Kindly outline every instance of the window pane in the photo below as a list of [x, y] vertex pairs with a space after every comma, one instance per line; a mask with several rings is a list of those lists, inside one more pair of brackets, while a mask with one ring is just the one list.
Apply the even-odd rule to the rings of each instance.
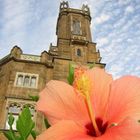
[[81, 50], [79, 49], [77, 49], [77, 56], [81, 56]]
[[5, 129], [10, 129], [8, 122], [8, 116], [7, 116]]
[[15, 119], [13, 125], [12, 124], [13, 130], [16, 130], [16, 122], [18, 119], [18, 115], [13, 115]]
[[20, 107], [16, 106], [15, 104], [14, 106], [10, 106], [8, 112], [11, 113], [15, 113], [16, 114], [20, 112]]
[[36, 77], [32, 77], [31, 80], [30, 86], [32, 87], [36, 87]]
[[[18, 115], [13, 115], [14, 118], [14, 122], [12, 126], [13, 130], [16, 130], [16, 122], [18, 119]], [[7, 117], [5, 129], [10, 129], [10, 127], [8, 123], [8, 119], [9, 115]]]
[[16, 84], [20, 86], [23, 85], [23, 76], [22, 75], [18, 75], [17, 82]]
[[29, 76], [25, 76], [24, 82], [24, 86], [29, 86], [29, 80], [30, 80]]
[[31, 108], [29, 108], [32, 116], [34, 116], [35, 112], [35, 109], [30, 107]]
[[73, 21], [73, 32], [74, 34], [78, 34], [79, 36], [80, 32], [80, 22], [78, 21]]

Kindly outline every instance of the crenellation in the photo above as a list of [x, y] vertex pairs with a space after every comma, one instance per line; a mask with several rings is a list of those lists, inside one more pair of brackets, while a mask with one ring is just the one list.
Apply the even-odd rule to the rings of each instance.
[[90, 14], [90, 9], [88, 5], [87, 4], [83, 4], [82, 7], [82, 9], [85, 13]]
[[62, 1], [60, 4], [60, 10], [69, 8], [69, 5], [68, 1]]

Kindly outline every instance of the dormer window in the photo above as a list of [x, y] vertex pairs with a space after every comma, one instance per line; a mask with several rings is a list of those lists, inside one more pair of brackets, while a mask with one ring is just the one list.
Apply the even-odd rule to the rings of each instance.
[[80, 21], [76, 20], [74, 20], [73, 23], [73, 34], [80, 35], [81, 33], [81, 25]]

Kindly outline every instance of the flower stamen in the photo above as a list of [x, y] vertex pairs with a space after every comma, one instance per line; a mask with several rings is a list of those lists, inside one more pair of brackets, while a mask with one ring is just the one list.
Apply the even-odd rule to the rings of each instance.
[[91, 88], [92, 88], [90, 78], [85, 74], [81, 74], [83, 75], [79, 76], [75, 79], [74, 86], [76, 89], [77, 90], [85, 97], [85, 99], [87, 106], [89, 114], [91, 121], [96, 133], [96, 136], [100, 136], [101, 134], [101, 132], [100, 132], [96, 123], [95, 117], [95, 113], [94, 113], [92, 105], [90, 96]]

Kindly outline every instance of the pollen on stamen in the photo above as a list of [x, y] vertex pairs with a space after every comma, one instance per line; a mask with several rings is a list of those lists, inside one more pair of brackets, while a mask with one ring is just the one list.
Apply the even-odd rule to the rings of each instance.
[[74, 87], [82, 94], [85, 96], [87, 96], [88, 93], [89, 95], [91, 88], [91, 83], [89, 78], [86, 74], [82, 74], [82, 75], [76, 78], [74, 83]]

